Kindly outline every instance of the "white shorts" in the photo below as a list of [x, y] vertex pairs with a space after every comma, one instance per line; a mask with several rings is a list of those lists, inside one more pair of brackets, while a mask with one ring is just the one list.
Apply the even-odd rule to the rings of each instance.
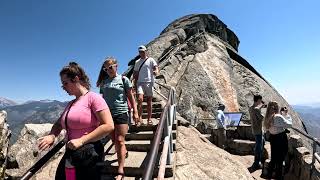
[[144, 94], [145, 96], [152, 97], [153, 95], [153, 90], [152, 92], [153, 84], [152, 82], [138, 82], [137, 85], [137, 94]]

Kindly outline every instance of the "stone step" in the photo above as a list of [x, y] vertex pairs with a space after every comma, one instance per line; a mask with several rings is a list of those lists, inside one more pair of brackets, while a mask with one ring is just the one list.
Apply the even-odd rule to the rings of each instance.
[[[124, 170], [126, 178], [127, 177], [142, 177], [143, 171], [146, 165], [146, 159], [147, 153], [145, 152], [135, 152], [129, 151], [129, 155], [127, 159], [126, 157]], [[117, 156], [116, 154], [115, 154], [111, 156], [107, 156], [105, 162], [98, 164], [102, 169], [102, 174], [105, 174], [104, 175], [103, 179], [107, 179], [111, 175], [116, 175], [118, 167]], [[172, 177], [173, 175], [173, 165], [172, 167], [171, 165], [166, 167], [165, 173], [165, 177]], [[156, 177], [158, 173], [158, 167], [156, 167], [154, 171], [154, 177]], [[157, 162], [159, 160], [159, 156], [158, 158]]]
[[254, 153], [255, 141], [248, 140], [236, 139], [230, 139], [232, 140], [228, 140], [228, 151], [233, 154], [242, 155], [253, 155]]
[[[162, 111], [160, 112], [152, 112], [151, 117], [152, 118], [160, 118], [161, 116]], [[142, 119], [147, 119], [147, 115], [149, 114], [145, 113], [142, 113]]]
[[231, 127], [227, 129], [226, 133], [228, 138], [233, 139], [239, 139], [250, 140], [255, 141], [255, 136], [252, 134], [252, 130], [251, 125], [247, 125], [243, 124], [242, 125], [235, 127]]
[[[159, 108], [163, 108], [162, 104], [159, 102], [153, 102], [152, 105], [153, 110], [154, 109]], [[147, 109], [147, 103], [145, 102], [142, 103], [142, 108], [145, 109]]]
[[[127, 140], [125, 141], [134, 140], [152, 140], [154, 136], [154, 131], [141, 131], [143, 132], [133, 133], [127, 133], [125, 139]], [[176, 137], [176, 130], [173, 130], [172, 133], [173, 139], [177, 138]]]
[[131, 126], [128, 132], [130, 133], [134, 133], [146, 131], [156, 131], [157, 127], [157, 124], [153, 124], [155, 125], [142, 125], [138, 127], [139, 126], [133, 125]]
[[[131, 125], [129, 129], [129, 133], [135, 133], [145, 131], [156, 131], [158, 122], [159, 122], [159, 119], [156, 119], [152, 118], [151, 120], [153, 121], [153, 125], [146, 125], [147, 121], [146, 119], [142, 119], [142, 121], [144, 124], [140, 126], [139, 127], [135, 125]], [[174, 122], [174, 125], [172, 126], [172, 130], [176, 130], [176, 123], [178, 122]]]
[[[151, 148], [151, 140], [130, 140], [132, 141], [127, 141], [125, 142], [127, 150], [129, 151], [144, 152], [149, 152]], [[175, 138], [174, 140], [173, 138], [173, 148], [175, 151], [176, 147]], [[159, 149], [160, 152], [162, 149], [163, 145], [161, 142]]]
[[130, 151], [144, 152], [148, 152], [150, 150], [151, 142], [150, 140], [130, 140], [132, 141], [127, 141], [125, 142], [127, 150]]
[[[160, 114], [163, 110], [163, 108], [161, 107], [153, 107], [152, 110], [152, 112], [160, 112]], [[142, 109], [143, 113], [147, 113], [147, 108], [146, 107]]]
[[[160, 102], [161, 100], [155, 97], [152, 97], [152, 102]], [[147, 100], [146, 96], [144, 96], [143, 101], [143, 102], [147, 102]]]
[[[255, 141], [238, 139], [229, 139], [227, 143], [227, 151], [231, 153], [231, 154], [242, 155], [254, 155]], [[270, 152], [270, 143], [268, 142], [266, 142], [264, 148], [263, 155], [264, 159], [268, 159]]]

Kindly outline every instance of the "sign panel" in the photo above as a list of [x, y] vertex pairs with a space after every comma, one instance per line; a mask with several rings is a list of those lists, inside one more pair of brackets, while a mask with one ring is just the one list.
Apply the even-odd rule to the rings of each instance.
[[225, 116], [225, 125], [230, 127], [231, 126], [238, 126], [240, 122], [243, 115], [243, 113], [241, 112], [224, 112]]

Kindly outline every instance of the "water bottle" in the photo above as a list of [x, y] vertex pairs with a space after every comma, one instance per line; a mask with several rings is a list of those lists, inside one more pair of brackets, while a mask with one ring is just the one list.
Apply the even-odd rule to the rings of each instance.
[[69, 158], [68, 157], [65, 161], [65, 172], [66, 180], [76, 180], [76, 172], [75, 168], [71, 163]]

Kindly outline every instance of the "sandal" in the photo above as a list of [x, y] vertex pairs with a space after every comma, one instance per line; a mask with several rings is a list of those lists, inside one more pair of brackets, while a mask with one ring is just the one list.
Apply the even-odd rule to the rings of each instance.
[[121, 179], [119, 180], [124, 180], [125, 174], [123, 173], [117, 173], [117, 177], [115, 178], [116, 180], [118, 176], [121, 176]]
[[152, 127], [153, 123], [151, 119], [149, 120], [147, 120], [147, 125], [151, 125]]
[[140, 127], [142, 125], [141, 121], [138, 121], [134, 124], [138, 127]]

